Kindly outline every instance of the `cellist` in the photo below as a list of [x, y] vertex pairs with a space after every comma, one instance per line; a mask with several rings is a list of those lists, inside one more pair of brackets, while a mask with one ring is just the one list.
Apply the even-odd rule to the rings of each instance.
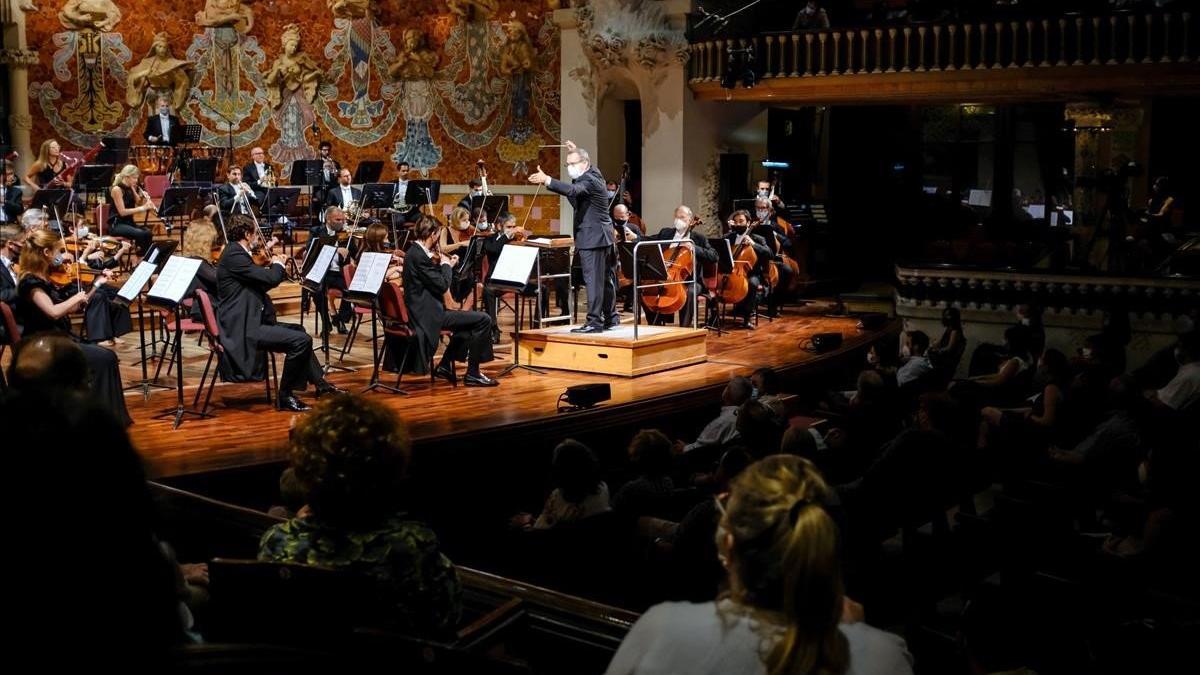
[[[658, 241], [672, 241], [671, 245], [663, 247], [663, 257], [670, 262], [673, 256], [672, 250], [679, 246], [678, 242], [689, 240], [694, 244], [695, 267], [698, 277], [702, 272], [702, 266], [707, 263], [715, 264], [718, 260], [716, 252], [711, 246], [705, 236], [694, 229], [695, 218], [692, 209], [684, 204], [676, 208], [672, 227], [662, 229], [655, 235], [647, 239]], [[692, 314], [695, 309], [696, 283], [683, 285], [688, 295], [683, 307], [679, 312], [679, 324], [683, 326], [692, 323]], [[661, 314], [651, 314], [650, 319], [652, 324], [665, 323], [669, 315]]]
[[724, 237], [728, 242], [736, 262], [743, 247], [750, 247], [754, 251], [755, 263], [752, 269], [734, 272], [746, 274], [749, 290], [746, 296], [733, 307], [732, 314], [741, 320], [741, 327], [750, 330], [754, 328], [751, 319], [753, 309], [763, 287], [766, 276], [773, 257], [772, 251], [763, 237], [749, 232], [751, 221], [749, 211], [739, 210], [734, 212], [727, 222], [728, 231]]

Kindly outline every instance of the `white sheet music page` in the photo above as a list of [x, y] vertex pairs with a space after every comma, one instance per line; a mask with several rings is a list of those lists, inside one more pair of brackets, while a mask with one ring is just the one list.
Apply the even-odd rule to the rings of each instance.
[[330, 268], [334, 256], [337, 250], [334, 245], [325, 244], [317, 255], [317, 259], [305, 276], [305, 279], [315, 284], [322, 284], [325, 274]]
[[147, 261], [142, 261], [135, 269], [130, 276], [118, 291], [118, 296], [132, 303], [137, 297], [141, 290], [148, 283], [156, 268], [155, 262]]
[[202, 262], [200, 259], [190, 258], [179, 256], [172, 256], [167, 261], [154, 284], [148, 292], [148, 296], [160, 299], [164, 299], [177, 304], [183, 299]]
[[361, 256], [348, 290], [352, 292], [368, 293], [373, 295], [378, 293], [382, 285], [392, 257], [391, 253], [381, 252], [364, 252]]
[[530, 246], [504, 245], [491, 276], [493, 281], [522, 286], [527, 283], [530, 277], [539, 252], [538, 248]]

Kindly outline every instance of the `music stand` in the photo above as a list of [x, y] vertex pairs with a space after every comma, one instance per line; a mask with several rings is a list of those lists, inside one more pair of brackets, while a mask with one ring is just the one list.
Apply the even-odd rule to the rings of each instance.
[[365, 160], [359, 162], [353, 175], [352, 184], [365, 184], [378, 182], [381, 176], [384, 162], [379, 160]]
[[128, 139], [115, 139], [124, 141], [124, 145], [109, 145], [111, 138], [104, 138], [105, 147], [97, 154], [96, 163], [103, 165], [126, 165], [129, 161], [129, 155], [130, 149]]
[[264, 214], [264, 218], [270, 227], [269, 230], [273, 230], [278, 217], [287, 217], [298, 202], [301, 190], [299, 187], [278, 187], [267, 189], [267, 193]]
[[71, 201], [72, 190], [64, 188], [43, 188], [35, 193], [29, 209], [41, 209], [47, 213], [47, 221], [53, 215], [53, 221], [59, 224], [59, 230], [62, 234], [61, 216], [68, 208]]
[[[518, 296], [513, 338], [513, 363], [507, 366], [498, 375], [504, 376], [518, 369], [526, 370], [543, 376], [546, 372], [520, 362], [520, 336], [522, 320], [521, 313], [525, 303], [520, 300], [539, 261], [542, 249], [534, 246], [521, 246], [509, 244], [503, 247], [487, 286], [498, 294], [513, 292]], [[536, 283], [536, 294], [539, 310], [541, 297], [540, 283]]]
[[[502, 213], [507, 213], [508, 195], [499, 195], [497, 196], [471, 196], [470, 201], [470, 211], [473, 223], [479, 223], [479, 217], [481, 213], [486, 216], [485, 221], [490, 225], [494, 225]], [[487, 228], [479, 228], [486, 230]]]
[[182, 328], [183, 310], [182, 300], [190, 288], [202, 260], [183, 257], [171, 257], [163, 268], [154, 284], [147, 293], [146, 298], [148, 302], [174, 311], [176, 320], [174, 334], [174, 358], [176, 370], [176, 381], [177, 403], [173, 408], [168, 408], [155, 415], [153, 419], [174, 418], [173, 429], [177, 429], [183, 421], [184, 416], [189, 414], [202, 418], [213, 416], [209, 413], [187, 408], [184, 403], [183, 390]]
[[[145, 319], [144, 308], [141, 293], [149, 282], [157, 267], [153, 262], [142, 261], [118, 291], [117, 295], [113, 299], [113, 303], [122, 306], [129, 307], [136, 299], [138, 306], [138, 327], [141, 358], [139, 362], [141, 366], [142, 375], [140, 380], [125, 387], [124, 390], [141, 389], [143, 393], [143, 399], [149, 401], [151, 388], [172, 389], [171, 386], [158, 383], [157, 375], [154, 379], [149, 378], [145, 334]], [[156, 348], [151, 351], [156, 353]]]
[[200, 142], [203, 128], [201, 124], [181, 124], [182, 130], [181, 134], [178, 138], [177, 143], [195, 144]]
[[363, 185], [362, 192], [362, 201], [360, 205], [360, 214], [362, 210], [390, 208], [394, 201], [395, 189], [395, 183], [370, 183]]
[[191, 182], [207, 183], [212, 184], [215, 180], [220, 158], [212, 157], [199, 158], [193, 157], [188, 160], [184, 173], [184, 180]]
[[323, 180], [323, 161], [311, 159], [297, 159], [292, 162], [289, 178], [290, 185], [295, 186], [307, 185], [312, 187], [319, 186]]
[[83, 193], [85, 206], [89, 194], [104, 194], [111, 185], [115, 169], [112, 164], [88, 164], [81, 167], [75, 175], [73, 183], [74, 191]]
[[441, 182], [438, 180], [411, 180], [407, 182], [405, 197], [405, 203], [418, 209], [422, 206], [436, 204], [440, 197], [440, 190]]

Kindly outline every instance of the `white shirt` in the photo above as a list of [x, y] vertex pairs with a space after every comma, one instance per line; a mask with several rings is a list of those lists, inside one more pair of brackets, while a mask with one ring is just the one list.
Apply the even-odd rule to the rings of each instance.
[[5, 256], [0, 256], [0, 260], [7, 274], [9, 274], [15, 284], [18, 283], [18, 279], [17, 275], [13, 272], [12, 267], [13, 262], [9, 258]]
[[348, 206], [354, 199], [353, 197], [352, 186], [347, 185], [345, 186], [340, 186], [342, 205], [344, 207]]
[[[334, 255], [331, 260], [330, 264], [329, 271], [337, 272], [340, 271], [340, 265], [338, 260], [339, 256], [338, 255]], [[327, 224], [326, 229], [326, 236], [334, 239], [334, 247], [338, 246], [336, 241], [337, 233], [330, 229]]]
[[[761, 656], [779, 631], [736, 609], [733, 603], [727, 600], [720, 603], [721, 613], [716, 602], [699, 603], [669, 602], [654, 606], [639, 618], [623, 641], [608, 667], [606, 675], [644, 674], [649, 675], [686, 674], [693, 675], [764, 675], [766, 668]], [[912, 660], [903, 639], [860, 622], [838, 626], [849, 643], [850, 662], [847, 675], [912, 675]]]
[[1194, 403], [1200, 396], [1200, 361], [1185, 364], [1180, 366], [1175, 377], [1166, 385], [1157, 392], [1157, 396], [1160, 401], [1174, 410], [1181, 410]]
[[254, 162], [257, 174], [260, 180], [266, 175], [266, 171], [264, 163]]
[[164, 115], [160, 113], [160, 127], [162, 131], [161, 141], [170, 141], [170, 128], [169, 115]]
[[915, 355], [910, 357], [897, 371], [897, 386], [903, 386], [909, 382], [918, 380], [922, 377], [933, 372], [933, 367], [929, 359], [923, 355]]
[[3, 207], [7, 194], [8, 187], [2, 183], [0, 183], [0, 222], [7, 222], [8, 218], [7, 214]]
[[230, 182], [229, 185], [234, 189], [235, 195], [234, 201], [235, 207], [234, 207], [239, 213], [246, 214], [249, 195], [247, 194], [244, 195], [241, 187], [242, 183], [240, 181], [237, 183]]
[[699, 435], [695, 442], [685, 445], [683, 451], [688, 452], [701, 448], [710, 447], [719, 447], [739, 437], [736, 427], [736, 418], [738, 406], [722, 406], [719, 415], [706, 426]]

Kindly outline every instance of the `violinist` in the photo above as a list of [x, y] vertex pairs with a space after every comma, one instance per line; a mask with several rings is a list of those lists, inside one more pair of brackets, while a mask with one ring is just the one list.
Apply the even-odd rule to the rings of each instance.
[[404, 251], [393, 250], [388, 240], [389, 234], [388, 228], [381, 223], [375, 222], [367, 226], [361, 249], [351, 255], [357, 260], [364, 252], [379, 253], [392, 253], [392, 258], [385, 275], [384, 280], [390, 283], [398, 284], [402, 283], [402, 276], [404, 261]]
[[3, 159], [3, 173], [0, 177], [0, 225], [18, 222], [24, 209], [21, 187], [17, 184], [14, 167], [11, 161]]
[[[491, 270], [494, 270], [505, 245], [525, 240], [529, 233], [517, 225], [517, 217], [513, 214], [505, 214], [498, 219], [499, 229], [494, 235], [483, 240], [483, 253], [488, 263], [488, 272], [487, 277], [484, 281], [482, 296], [485, 311], [492, 320], [492, 344], [498, 344], [500, 335], [497, 320], [499, 298], [487, 282], [491, 280]], [[529, 284], [524, 291], [527, 295], [535, 292], [533, 285]], [[548, 304], [547, 299], [544, 295], [543, 302]]]
[[[101, 238], [89, 234], [87, 226], [79, 225], [74, 235], [64, 240], [64, 244], [77, 251], [76, 260], [92, 272], [78, 278], [85, 286], [94, 282], [94, 289], [85, 310], [85, 326], [88, 340], [109, 347], [114, 346], [117, 338], [133, 330], [129, 308], [114, 302], [120, 286], [112, 281], [115, 271], [120, 264], [120, 257], [129, 253], [132, 244], [128, 241]], [[74, 286], [76, 280], [67, 275], [69, 280], [68, 286]]]
[[[336, 206], [328, 206], [323, 213], [323, 225], [319, 224], [310, 229], [307, 255], [318, 255], [323, 245], [333, 245], [337, 247], [337, 253], [331, 261], [329, 269], [325, 272], [324, 279], [319, 292], [315, 294], [315, 306], [322, 323], [322, 334], [328, 334], [331, 328], [328, 307], [328, 289], [336, 289], [344, 292], [346, 287], [342, 268], [350, 257], [350, 251], [347, 243], [349, 239], [345, 234], [348, 218], [344, 210]], [[349, 331], [345, 323], [353, 317], [353, 308], [349, 303], [341, 302], [334, 323], [338, 332], [344, 334]], [[343, 174], [348, 174], [348, 170], [343, 169]]]
[[64, 241], [70, 249], [79, 251], [77, 259], [93, 271], [101, 271], [119, 267], [121, 258], [130, 253], [132, 246], [130, 241], [106, 237], [101, 238], [89, 232], [89, 228], [85, 224], [77, 227], [74, 235], [67, 237]]
[[471, 214], [469, 210], [460, 206], [455, 208], [451, 213], [449, 219], [449, 226], [442, 229], [439, 239], [440, 250], [446, 254], [462, 255], [470, 244], [471, 238], [474, 233], [471, 218]]
[[[672, 257], [672, 250], [677, 247], [681, 241], [690, 241], [694, 243], [694, 250], [696, 274], [701, 275], [703, 264], [710, 263], [715, 264], [718, 260], [716, 252], [711, 246], [705, 236], [694, 229], [695, 219], [691, 208], [681, 204], [674, 212], [673, 227], [663, 228], [657, 235], [647, 238], [656, 241], [669, 241], [674, 243], [663, 247], [663, 257], [669, 261]], [[691, 324], [695, 306], [696, 284], [686, 284], [687, 299], [679, 314], [679, 324], [682, 326]], [[669, 315], [651, 315], [651, 323], [663, 324], [669, 319]], [[690, 274], [692, 270], [686, 270]]]
[[[93, 293], [81, 290], [71, 293], [62, 293], [49, 282], [50, 267], [63, 264], [66, 260], [65, 246], [60, 236], [52, 230], [41, 229], [29, 232], [21, 250], [19, 264], [21, 270], [16, 311], [18, 321], [22, 326], [22, 339], [27, 340], [39, 334], [61, 332], [70, 334], [71, 324], [69, 315], [88, 304]], [[94, 395], [126, 426], [132, 422], [126, 410], [122, 383], [116, 353], [97, 345], [84, 343], [72, 335], [80, 345], [90, 370], [90, 387]], [[101, 287], [107, 284], [107, 276], [99, 275], [95, 286]]]
[[275, 254], [267, 266], [258, 266], [250, 254], [257, 227], [249, 219], [237, 218], [228, 224], [228, 241], [217, 267], [219, 336], [224, 352], [219, 364], [224, 381], [259, 381], [266, 376], [266, 361], [263, 352], [281, 352], [286, 354], [278, 392], [278, 406], [280, 410], [301, 412], [311, 408], [296, 397], [294, 392], [315, 384], [317, 396], [343, 391], [326, 381], [314, 353], [312, 339], [301, 325], [278, 323], [274, 306], [268, 293], [286, 279], [285, 254]]
[[736, 261], [740, 247], [749, 246], [754, 250], [756, 259], [754, 269], [745, 270], [749, 287], [749, 291], [745, 298], [734, 306], [732, 311], [735, 317], [741, 320], [743, 328], [752, 330], [751, 316], [756, 302], [764, 286], [768, 271], [767, 267], [772, 264], [773, 254], [765, 239], [761, 235], [750, 233], [751, 217], [747, 210], [739, 210], [734, 212], [727, 222], [729, 232], [723, 237], [728, 241]]
[[253, 207], [262, 205], [262, 201], [250, 185], [242, 181], [242, 170], [236, 166], [230, 166], [227, 172], [227, 181], [218, 187], [217, 192], [219, 198], [221, 211], [227, 219], [236, 214], [249, 216]]
[[441, 224], [432, 216], [422, 216], [414, 226], [415, 241], [406, 251], [403, 278], [405, 301], [409, 310], [411, 325], [416, 335], [417, 358], [410, 360], [419, 373], [430, 363], [438, 345], [440, 330], [451, 330], [453, 334], [434, 375], [453, 383], [457, 382], [452, 360], [467, 360], [467, 370], [464, 380], [465, 386], [494, 387], [500, 383], [481, 372], [478, 365], [493, 358], [490, 337], [493, 320], [484, 312], [446, 310], [444, 297], [451, 284], [454, 266], [458, 261], [458, 256], [436, 252]]
[[[218, 291], [216, 267], [213, 263], [214, 251], [218, 250], [218, 233], [212, 220], [217, 214], [217, 205], [208, 203], [201, 211], [194, 214], [185, 232], [180, 250], [181, 255], [201, 261], [191, 285], [185, 297], [192, 297], [197, 288], [204, 289], [215, 306]], [[193, 320], [203, 321], [203, 315], [200, 303], [194, 301], [191, 313]]]
[[352, 177], [349, 169], [344, 168], [339, 171], [337, 184], [328, 190], [325, 203], [326, 208], [331, 207], [337, 207], [343, 210], [348, 210], [351, 204], [361, 204], [362, 194], [360, 189], [352, 187], [351, 183]]
[[139, 252], [144, 253], [153, 241], [153, 235], [150, 230], [135, 221], [135, 217], [153, 211], [157, 213], [157, 209], [146, 192], [138, 186], [140, 171], [135, 165], [130, 164], [125, 166], [115, 175], [109, 193], [110, 211], [108, 219], [108, 234], [133, 240], [137, 245]]

